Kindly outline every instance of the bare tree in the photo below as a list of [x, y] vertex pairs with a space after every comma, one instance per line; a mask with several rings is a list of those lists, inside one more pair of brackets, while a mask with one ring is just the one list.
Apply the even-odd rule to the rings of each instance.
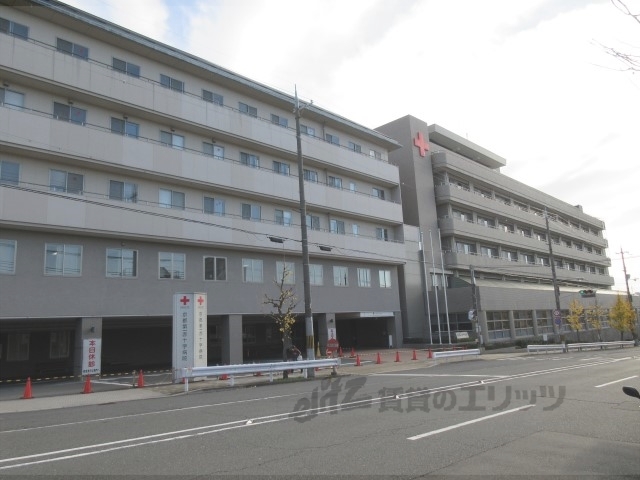
[[[631, 71], [633, 72], [640, 71], [640, 55], [634, 55], [620, 51], [615, 48], [602, 45], [606, 53], [618, 60], [624, 65], [623, 71]], [[632, 12], [623, 0], [611, 0], [611, 3], [619, 10], [626, 15], [640, 24], [640, 12], [636, 13]]]
[[277, 296], [269, 297], [266, 293], [263, 304], [268, 305], [273, 309], [269, 315], [275, 322], [281, 335], [283, 360], [287, 360], [286, 350], [291, 344], [291, 333], [296, 320], [294, 312], [297, 305], [297, 298], [295, 297], [293, 285], [288, 286], [287, 279], [293, 274], [286, 266], [285, 262], [281, 277], [273, 280], [277, 290]]

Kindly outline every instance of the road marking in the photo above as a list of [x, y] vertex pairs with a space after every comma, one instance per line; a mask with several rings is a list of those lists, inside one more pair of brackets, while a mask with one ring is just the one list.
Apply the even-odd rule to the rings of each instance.
[[477, 374], [404, 374], [384, 373], [379, 374], [373, 374], [370, 376], [393, 376], [424, 377], [473, 377], [488, 378], [486, 377], [495, 378], [508, 378], [511, 376], [503, 375]]
[[406, 438], [409, 440], [418, 440], [423, 438], [441, 433], [455, 429], [465, 426], [494, 418], [503, 415], [531, 408], [535, 405], [526, 405], [521, 407], [520, 407], [490, 415], [485, 417], [481, 417], [476, 419], [464, 422], [447, 427]]
[[618, 383], [631, 379], [638, 377], [638, 375], [633, 375], [635, 376], [628, 377], [614, 381], [599, 385], [595, 386], [595, 388], [598, 388]]

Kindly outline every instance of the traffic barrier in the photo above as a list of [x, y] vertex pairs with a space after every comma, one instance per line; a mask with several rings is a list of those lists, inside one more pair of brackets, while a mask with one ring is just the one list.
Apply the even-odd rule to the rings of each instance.
[[28, 376], [27, 380], [22, 398], [23, 399], [33, 399], [32, 392], [31, 378], [29, 377]]
[[355, 366], [357, 367], [361, 366], [360, 356], [358, 355], [356, 355], [356, 361]]
[[412, 360], [417, 360], [416, 350], [414, 348], [413, 353]]
[[84, 394], [88, 394], [93, 393], [93, 392], [91, 384], [91, 379], [90, 375], [87, 375], [86, 378], [84, 385], [84, 387], [82, 393]]
[[140, 370], [138, 376], [138, 380], [137, 387], [139, 388], [143, 388], [145, 385], [144, 381], [143, 370]]
[[378, 353], [377, 353], [376, 364], [380, 364], [382, 363], [379, 351]]
[[398, 351], [396, 351], [396, 355], [395, 362], [401, 362], [400, 355]]

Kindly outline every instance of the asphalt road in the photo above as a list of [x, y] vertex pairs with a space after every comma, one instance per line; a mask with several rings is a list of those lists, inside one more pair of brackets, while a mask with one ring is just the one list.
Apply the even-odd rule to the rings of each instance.
[[406, 363], [384, 373], [344, 376], [248, 388], [220, 389], [116, 403], [6, 414], [0, 417], [0, 477], [27, 475], [68, 476], [166, 476], [191, 478], [216, 475], [312, 477], [316, 476], [411, 477], [450, 475], [531, 476], [540, 475], [621, 478], [640, 478], [640, 400], [622, 394], [621, 385], [640, 387], [640, 356], [637, 348], [612, 351], [491, 358], [428, 365]]

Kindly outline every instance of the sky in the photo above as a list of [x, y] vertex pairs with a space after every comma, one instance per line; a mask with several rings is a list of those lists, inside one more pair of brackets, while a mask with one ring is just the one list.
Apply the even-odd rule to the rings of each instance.
[[[300, 98], [372, 129], [408, 114], [441, 126], [507, 159], [502, 173], [573, 205], [582, 205], [584, 212], [605, 221], [614, 288], [626, 291], [622, 259], [624, 255], [631, 293], [640, 291], [640, 72], [632, 73], [605, 51], [605, 46], [640, 56], [640, 23], [621, 12], [610, 0], [135, 0], [65, 0], [68, 4], [204, 59], [236, 73], [289, 94], [297, 87]], [[640, 0], [624, 0], [632, 12], [640, 14]]]

